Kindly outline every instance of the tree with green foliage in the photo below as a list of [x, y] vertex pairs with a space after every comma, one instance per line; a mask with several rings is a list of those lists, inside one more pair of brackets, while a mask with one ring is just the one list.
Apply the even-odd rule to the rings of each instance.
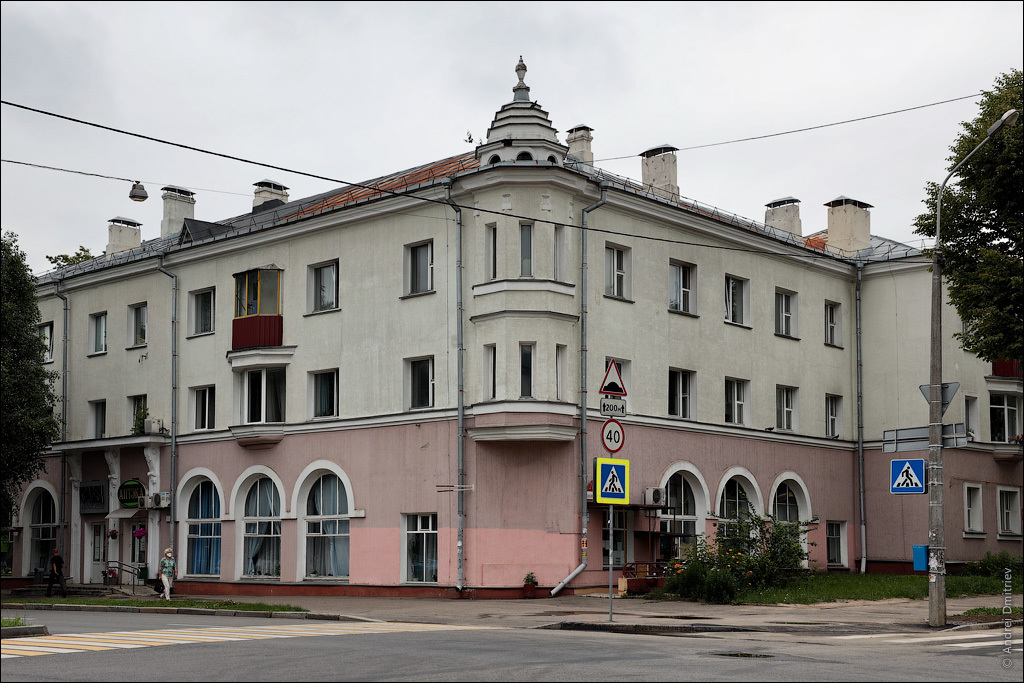
[[[943, 259], [943, 276], [948, 287], [949, 299], [964, 323], [964, 331], [954, 335], [965, 349], [990, 362], [1002, 359], [1024, 360], [1024, 255], [1021, 250], [1024, 239], [1024, 159], [1022, 155], [1024, 125], [1004, 127], [958, 170], [959, 182], [947, 186], [942, 198], [941, 233]], [[950, 148], [949, 170], [962, 161], [984, 138], [990, 126], [1011, 109], [1024, 110], [1024, 76], [1016, 69], [997, 77], [993, 90], [984, 92], [976, 119], [962, 123], [963, 131]], [[916, 234], [935, 237], [937, 183], [928, 183], [925, 213], [915, 220]]]
[[62, 268], [93, 259], [95, 257], [88, 248], [81, 245], [75, 253], [70, 255], [66, 254], [61, 254], [54, 256], [47, 255], [46, 258], [55, 268]]
[[46, 346], [39, 330], [40, 316], [35, 296], [36, 285], [14, 233], [5, 233], [2, 238], [2, 260], [0, 266], [0, 397], [0, 475], [3, 484], [0, 493], [0, 511], [5, 524], [9, 524], [14, 512], [16, 497], [23, 485], [33, 479], [44, 467], [43, 453], [59, 434], [59, 421], [52, 411], [56, 400], [52, 386], [59, 373], [45, 370]]

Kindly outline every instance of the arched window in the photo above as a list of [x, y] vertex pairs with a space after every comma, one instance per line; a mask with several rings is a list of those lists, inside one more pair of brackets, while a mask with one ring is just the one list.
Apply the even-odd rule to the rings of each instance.
[[281, 532], [280, 509], [280, 496], [272, 480], [264, 476], [252, 484], [247, 495], [245, 507], [245, 527], [244, 544], [245, 576], [280, 576], [280, 540]]
[[528, 152], [525, 151], [518, 154], [515, 161], [532, 161], [533, 159], [532, 155]]
[[495, 164], [500, 163], [501, 159], [498, 155], [492, 155], [487, 163], [491, 164]]
[[692, 487], [681, 471], [671, 476], [667, 484], [667, 512], [663, 510], [661, 514], [661, 529], [663, 536], [661, 555], [666, 559], [686, 557], [689, 548], [696, 541], [696, 503]]
[[720, 506], [720, 517], [729, 520], [736, 520], [749, 515], [750, 509], [750, 505], [746, 491], [738, 479], [732, 478], [726, 484], [723, 494]]
[[219, 495], [212, 481], [207, 480], [200, 483], [192, 492], [188, 507], [187, 520], [188, 530], [186, 570], [189, 575], [220, 575], [221, 541], [220, 503]]
[[776, 492], [773, 503], [773, 514], [779, 522], [798, 522], [800, 517], [798, 499], [792, 488], [788, 484], [784, 483], [779, 485]]
[[33, 568], [48, 568], [53, 549], [57, 546], [58, 530], [55, 503], [52, 496], [45, 490], [40, 490], [33, 503], [31, 517], [31, 526], [30, 549]]
[[557, 164], [557, 160], [556, 159], [553, 155], [549, 155], [547, 159], [547, 161], [553, 164]]
[[346, 489], [337, 475], [324, 473], [313, 485], [307, 497], [306, 510], [306, 577], [346, 577], [349, 573], [349, 506]]

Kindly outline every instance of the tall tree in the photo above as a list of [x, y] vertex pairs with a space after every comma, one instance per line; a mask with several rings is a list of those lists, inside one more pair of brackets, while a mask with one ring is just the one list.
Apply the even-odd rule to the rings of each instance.
[[35, 297], [35, 282], [13, 232], [2, 235], [2, 260], [0, 264], [0, 417], [0, 511], [7, 525], [12, 518], [17, 495], [24, 484], [30, 481], [44, 468], [43, 453], [59, 433], [59, 423], [53, 412], [55, 401], [53, 383], [58, 373], [46, 371], [43, 364], [46, 354], [46, 346], [39, 330], [40, 316]]
[[[958, 170], [959, 181], [947, 187], [943, 194], [940, 233], [944, 258], [943, 273], [949, 292], [949, 299], [964, 322], [964, 330], [955, 334], [965, 349], [988, 361], [1024, 358], [1024, 224], [1024, 166], [1022, 156], [1024, 124], [1004, 128]], [[963, 131], [950, 148], [949, 170], [964, 159], [984, 138], [989, 127], [1010, 109], [1024, 110], [1024, 79], [1021, 71], [1016, 69], [997, 77], [993, 90], [984, 92], [977, 117], [962, 124]], [[938, 183], [928, 183], [925, 203], [928, 211], [915, 220], [916, 234], [935, 237], [935, 212]]]

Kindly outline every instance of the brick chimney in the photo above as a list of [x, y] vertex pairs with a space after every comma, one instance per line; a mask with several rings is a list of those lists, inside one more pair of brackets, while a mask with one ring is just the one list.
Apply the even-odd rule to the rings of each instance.
[[141, 246], [141, 223], [124, 217], [110, 218], [108, 229], [108, 243], [104, 253], [108, 255], [136, 248]]
[[828, 207], [828, 245], [850, 255], [854, 254], [868, 247], [870, 243], [870, 214], [868, 210], [873, 207], [869, 204], [843, 196], [840, 196], [824, 205]]
[[797, 236], [802, 236], [802, 224], [799, 213], [799, 200], [792, 197], [786, 197], [767, 203], [764, 222], [768, 226], [791, 233]]
[[161, 222], [161, 238], [180, 232], [186, 218], [193, 219], [195, 202], [194, 193], [184, 188], [169, 185], [162, 188], [163, 212], [163, 218]]
[[566, 142], [569, 147], [568, 154], [588, 165], [592, 165], [594, 158], [591, 149], [591, 143], [593, 139], [591, 134], [592, 128], [582, 124], [569, 129]]
[[677, 161], [675, 153], [679, 148], [669, 145], [662, 145], [650, 149], [642, 153], [642, 181], [645, 187], [652, 188], [657, 194], [670, 199], [678, 199], [679, 191], [677, 183]]
[[[256, 188], [254, 196], [253, 210], [271, 201], [277, 200], [279, 205], [287, 202], [289, 197], [287, 192], [288, 188], [275, 181], [269, 180], [263, 180], [253, 184]], [[268, 205], [265, 209], [274, 207]]]

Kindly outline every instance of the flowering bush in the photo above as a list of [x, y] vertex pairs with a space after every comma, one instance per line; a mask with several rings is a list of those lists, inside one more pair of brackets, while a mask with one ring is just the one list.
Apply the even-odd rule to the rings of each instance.
[[147, 531], [145, 527], [140, 527], [133, 532], [133, 537], [141, 539], [147, 535]]
[[110, 529], [105, 534], [107, 538], [113, 539], [117, 539], [118, 537], [118, 531], [115, 529]]

